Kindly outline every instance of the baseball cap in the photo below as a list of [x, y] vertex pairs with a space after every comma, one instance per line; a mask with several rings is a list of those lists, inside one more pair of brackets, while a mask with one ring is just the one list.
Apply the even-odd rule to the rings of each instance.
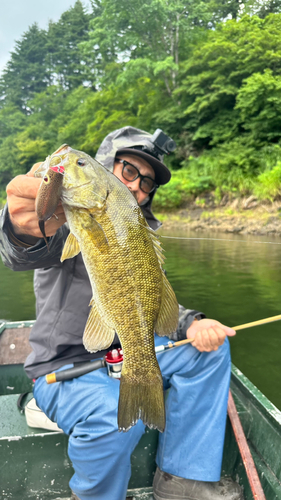
[[151, 141], [152, 135], [140, 129], [131, 126], [127, 126], [114, 131], [106, 136], [96, 154], [96, 160], [101, 163], [110, 170], [113, 171], [114, 161], [117, 154], [130, 154], [145, 159], [151, 166], [155, 172], [155, 180], [158, 185], [163, 185], [169, 182], [171, 176], [171, 172], [163, 162], [164, 155], [159, 154], [155, 152], [154, 146]]

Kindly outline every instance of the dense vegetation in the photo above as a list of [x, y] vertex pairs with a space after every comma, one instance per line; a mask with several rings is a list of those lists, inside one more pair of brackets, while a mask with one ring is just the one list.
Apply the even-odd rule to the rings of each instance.
[[243, 3], [239, 0], [148, 0], [144, 2], [121, 0], [92, 0], [90, 12], [78, 1], [63, 14], [58, 22], [50, 22], [46, 31], [33, 24], [17, 43], [0, 80], [0, 192], [4, 200], [6, 185], [13, 176], [28, 171], [33, 163], [43, 159], [63, 143], [67, 143], [94, 156], [105, 134], [124, 125], [132, 125], [151, 132], [160, 127], [175, 139], [178, 145], [177, 152], [167, 160], [174, 171], [172, 181], [156, 194], [157, 207], [179, 207], [184, 199], [210, 190], [218, 201], [225, 193], [241, 195], [253, 193], [262, 198], [273, 199], [280, 194], [281, 178], [281, 16], [281, 0], [249, 0]]

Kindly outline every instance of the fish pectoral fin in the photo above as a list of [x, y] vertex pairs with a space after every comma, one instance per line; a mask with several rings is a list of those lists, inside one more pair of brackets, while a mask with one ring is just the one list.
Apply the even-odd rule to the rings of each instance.
[[103, 252], [107, 252], [109, 248], [108, 240], [101, 225], [96, 221], [93, 215], [94, 214], [89, 211], [88, 211], [86, 220], [84, 216], [82, 226], [84, 230], [86, 230], [89, 234], [93, 243], [98, 249], [99, 251]]
[[90, 304], [92, 305], [86, 325], [83, 336], [83, 342], [86, 349], [90, 352], [96, 352], [108, 348], [112, 343], [115, 335], [115, 331], [114, 327], [107, 324], [101, 316], [98, 310], [94, 301], [92, 300]]
[[79, 254], [80, 250], [80, 246], [75, 236], [71, 233], [67, 237], [62, 253], [60, 261], [62, 262], [67, 259], [72, 258]]
[[174, 292], [171, 285], [166, 277], [163, 272], [163, 283], [161, 303], [158, 315], [155, 326], [155, 332], [160, 336], [169, 336], [177, 330], [179, 313], [179, 308], [177, 300]]

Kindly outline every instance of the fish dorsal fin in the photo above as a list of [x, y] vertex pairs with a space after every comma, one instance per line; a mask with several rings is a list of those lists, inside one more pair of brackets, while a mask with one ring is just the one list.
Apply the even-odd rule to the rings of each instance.
[[161, 303], [158, 315], [155, 326], [155, 332], [160, 336], [169, 336], [176, 331], [178, 325], [179, 309], [178, 303], [174, 292], [171, 285], [166, 277], [163, 272], [163, 285], [162, 290]]
[[160, 265], [161, 267], [164, 263], [165, 259], [165, 257], [163, 253], [164, 250], [162, 249], [161, 244], [157, 237], [155, 235], [151, 235], [152, 240], [154, 248], [155, 251]]
[[61, 257], [61, 262], [62, 262], [67, 259], [72, 258], [79, 254], [80, 250], [80, 246], [75, 236], [71, 233], [69, 233], [64, 246]]
[[108, 348], [112, 343], [114, 338], [115, 332], [114, 327], [108, 325], [101, 316], [98, 310], [94, 301], [93, 300], [89, 303], [92, 305], [86, 325], [83, 336], [83, 342], [86, 349], [90, 352], [94, 352]]

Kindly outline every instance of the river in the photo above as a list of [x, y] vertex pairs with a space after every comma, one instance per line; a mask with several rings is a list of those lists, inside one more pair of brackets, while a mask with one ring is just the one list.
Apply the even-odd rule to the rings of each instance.
[[[281, 292], [281, 271], [280, 267], [281, 239], [272, 237], [235, 235], [231, 234], [183, 231], [179, 229], [171, 230], [160, 230], [162, 244], [165, 250], [167, 275], [175, 291], [179, 302], [186, 307], [203, 311], [207, 317], [214, 318], [230, 326], [234, 326], [281, 314], [280, 296]], [[233, 363], [281, 410], [281, 371], [280, 367], [281, 337], [281, 321], [240, 331], [230, 340]], [[34, 319], [35, 315], [32, 272], [13, 272], [3, 266], [0, 261], [0, 318], [16, 321]]]

